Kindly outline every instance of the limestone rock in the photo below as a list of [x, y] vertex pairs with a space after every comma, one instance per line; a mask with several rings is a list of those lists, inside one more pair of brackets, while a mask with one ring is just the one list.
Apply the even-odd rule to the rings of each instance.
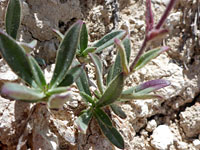
[[167, 125], [162, 125], [158, 126], [153, 132], [153, 135], [151, 136], [152, 140], [151, 141], [151, 145], [157, 150], [168, 150], [169, 147], [171, 147], [169, 146], [173, 144], [174, 140], [174, 136], [170, 129]]
[[58, 29], [59, 23], [67, 24], [71, 19], [75, 18], [79, 19], [82, 15], [80, 7], [80, 3], [79, 0], [67, 1], [63, 3], [59, 1], [55, 0], [27, 0], [26, 2], [29, 8], [30, 13], [28, 14], [24, 14], [22, 21], [22, 24], [26, 26], [31, 33], [34, 38], [39, 40], [42, 41], [49, 40], [55, 37], [52, 31], [53, 27], [54, 28]]
[[187, 137], [194, 137], [200, 134], [200, 117], [199, 119], [200, 113], [200, 105], [198, 104], [191, 107], [189, 107], [183, 112], [181, 112], [180, 117], [180, 125], [183, 129], [185, 134], [186, 134]]

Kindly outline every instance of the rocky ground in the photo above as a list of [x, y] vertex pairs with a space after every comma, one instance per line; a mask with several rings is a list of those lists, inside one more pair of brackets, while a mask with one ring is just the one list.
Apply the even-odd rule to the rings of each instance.
[[[121, 105], [127, 115], [127, 119], [123, 120], [111, 113], [113, 122], [124, 137], [126, 150], [200, 150], [200, 144], [200, 56], [200, 4], [199, 0], [180, 0], [169, 16], [165, 26], [170, 30], [170, 34], [165, 40], [155, 42], [151, 47], [155, 47], [161, 44], [170, 46], [171, 50], [155, 59], [144, 68], [132, 75], [126, 82], [127, 86], [135, 85], [148, 80], [155, 79], [165, 79], [171, 81], [171, 86], [158, 91], [165, 99], [159, 100], [132, 101]], [[91, 43], [100, 38], [111, 30], [128, 27], [130, 29], [132, 45], [132, 60], [141, 45], [145, 31], [145, 0], [22, 0], [23, 11], [22, 24], [20, 28], [19, 40], [29, 42], [35, 38], [38, 42], [37, 48], [33, 52], [36, 57], [40, 57], [44, 59], [47, 65], [46, 74], [47, 79], [51, 73], [51, 66], [54, 62], [57, 47], [59, 42], [53, 33], [52, 28], [58, 29], [64, 33], [70, 25], [78, 19], [83, 19], [86, 23], [89, 30], [90, 38]], [[68, 150], [93, 150], [108, 150], [115, 149], [103, 135], [97, 125], [95, 120], [92, 121], [89, 129], [86, 135], [79, 133], [74, 123], [75, 120], [84, 106], [79, 96], [75, 94], [72, 101], [64, 105], [64, 110], [57, 112], [50, 112], [41, 104], [37, 104], [34, 110], [31, 110], [32, 104], [13, 101], [0, 97], [0, 149], [5, 150], [24, 150], [28, 149], [37, 150], [53, 150], [57, 149]], [[4, 61], [0, 58], [0, 88], [5, 81], [19, 82], [18, 78], [8, 67]], [[169, 0], [152, 0], [152, 5], [154, 13], [155, 21], [158, 21], [164, 10]], [[116, 50], [109, 52], [105, 52], [100, 55], [104, 60], [105, 70], [113, 61]], [[0, 0], [0, 27], [4, 30], [4, 17], [7, 0]], [[88, 75], [93, 79], [93, 74]], [[92, 68], [89, 68], [89, 72], [92, 72]], [[30, 117], [30, 111], [33, 111]]]

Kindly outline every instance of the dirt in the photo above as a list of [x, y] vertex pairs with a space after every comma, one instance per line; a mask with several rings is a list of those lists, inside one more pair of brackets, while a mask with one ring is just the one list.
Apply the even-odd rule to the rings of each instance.
[[[165, 23], [165, 27], [170, 31], [168, 36], [164, 40], [154, 42], [148, 49], [163, 45], [170, 46], [171, 50], [166, 53], [162, 54], [140, 70], [132, 75], [126, 82], [127, 86], [136, 85], [145, 81], [155, 79], [165, 79], [171, 82], [170, 86], [157, 92], [165, 98], [161, 100], [156, 99], [137, 101], [131, 101], [120, 105], [127, 115], [127, 119], [121, 119], [111, 112], [113, 123], [124, 137], [126, 150], [196, 150], [200, 149], [200, 79], [200, 45], [200, 2], [197, 0], [182, 0], [178, 2]], [[19, 40], [28, 42], [35, 39], [39, 42], [33, 52], [35, 56], [42, 58], [46, 61], [47, 66], [45, 70], [47, 79], [52, 75], [52, 64], [54, 64], [57, 49], [59, 42], [56, 38], [51, 29], [53, 28], [58, 29], [64, 33], [72, 23], [79, 19], [84, 20], [89, 30], [89, 34], [90, 44], [104, 35], [114, 29], [120, 29], [129, 28], [131, 37], [132, 47], [132, 51], [131, 60], [133, 60], [141, 45], [145, 34], [145, 0], [76, 0], [72, 1], [62, 0], [22, 0], [23, 11], [22, 24], [20, 28]], [[29, 104], [17, 101], [13, 101], [0, 97], [0, 149], [5, 150], [12, 150], [16, 149], [51, 150], [77, 150], [107, 150], [116, 149], [102, 134], [94, 118], [92, 121], [86, 135], [80, 133], [74, 123], [74, 121], [84, 107], [83, 103], [74, 86], [74, 91], [73, 102], [66, 103], [62, 111], [53, 111], [49, 112], [43, 104], [36, 104], [35, 109], [31, 110], [34, 104]], [[10, 70], [4, 61], [0, 58], [0, 88], [3, 83], [8, 81], [15, 82], [20, 82], [16, 75]], [[152, 0], [155, 22], [159, 20], [169, 0]], [[100, 56], [104, 61], [105, 71], [114, 60], [116, 53], [116, 49], [112, 47], [104, 51]], [[7, 0], [1, 0], [0, 5], [0, 27], [4, 30], [4, 21], [5, 9], [7, 5]], [[93, 74], [94, 68], [89, 67], [89, 77], [95, 78]]]

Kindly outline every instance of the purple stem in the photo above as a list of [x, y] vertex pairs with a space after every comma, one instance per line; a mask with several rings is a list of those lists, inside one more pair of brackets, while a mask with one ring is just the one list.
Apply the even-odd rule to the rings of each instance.
[[158, 29], [160, 29], [164, 23], [167, 18], [167, 17], [169, 14], [171, 10], [175, 4], [177, 0], [171, 0], [168, 5], [163, 15], [159, 21], [155, 28]]
[[147, 36], [146, 36], [140, 49], [136, 57], [130, 67], [130, 69], [131, 73], [133, 70], [133, 69], [141, 56], [145, 50], [145, 49], [147, 45]]
[[151, 0], [146, 0], [146, 34], [153, 29], [154, 22], [152, 9], [151, 6]]

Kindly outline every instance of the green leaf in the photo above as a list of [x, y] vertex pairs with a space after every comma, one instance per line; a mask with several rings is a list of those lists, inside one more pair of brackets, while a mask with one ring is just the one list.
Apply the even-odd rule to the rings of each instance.
[[1, 95], [18, 100], [23, 100], [29, 102], [31, 102], [35, 100], [39, 100], [45, 97], [44, 93], [41, 92], [41, 91], [34, 89], [29, 88], [25, 86], [14, 83], [6, 83], [2, 86], [1, 91]]
[[117, 100], [120, 96], [123, 89], [124, 80], [125, 78], [123, 73], [120, 73], [117, 77], [113, 79], [102, 96], [98, 102], [97, 101], [96, 107], [103, 107], [107, 105], [111, 104]]
[[16, 41], [11, 38], [11, 37], [0, 31], [0, 51], [3, 57], [6, 61], [12, 70], [22, 79], [30, 85], [32, 86], [36, 86], [36, 85], [32, 77], [32, 70], [29, 64], [29, 62], [26, 53], [22, 47], [16, 43]]
[[89, 83], [87, 75], [84, 69], [83, 68], [79, 77], [76, 82], [77, 86], [79, 90], [80, 91], [85, 92], [87, 94], [91, 96], [91, 93], [89, 87]]
[[103, 68], [102, 63], [99, 57], [95, 54], [89, 54], [90, 57], [95, 67], [97, 81], [97, 85], [102, 95], [103, 91], [104, 92], [103, 77], [102, 78]]
[[29, 43], [20, 42], [17, 44], [19, 44], [23, 47], [26, 52], [26, 53], [30, 53], [36, 46], [37, 44], [37, 40], [34, 40]]
[[6, 13], [6, 22], [5, 20], [6, 31], [12, 38], [16, 39], [18, 30], [20, 25], [21, 19], [21, 7], [20, 0], [9, 0], [9, 2]]
[[143, 100], [147, 99], [151, 99], [155, 98], [162, 99], [162, 96], [151, 94], [138, 94], [140, 93], [136, 94], [138, 93], [135, 93], [131, 94], [121, 94], [120, 99], [123, 99], [119, 101], [126, 101], [130, 100], [134, 99], [132, 100], [138, 99], [142, 99]]
[[146, 64], [159, 55], [164, 52], [170, 49], [169, 48], [169, 47], [164, 46], [164, 47], [154, 49], [147, 52], [142, 55], [139, 59], [137, 63], [134, 68], [134, 71], [138, 70], [145, 66]]
[[86, 132], [88, 128], [90, 122], [92, 118], [92, 112], [90, 108], [89, 110], [88, 110], [79, 116], [75, 121], [76, 124], [78, 128], [82, 133], [86, 134]]
[[62, 109], [65, 102], [71, 100], [71, 93], [69, 90], [68, 92], [57, 94], [52, 95], [49, 99], [48, 103], [48, 107], [53, 110], [57, 110]]
[[115, 40], [114, 38], [115, 43], [118, 48], [120, 56], [120, 59], [122, 70], [127, 76], [129, 73], [129, 67], [126, 54], [125, 49], [120, 40], [116, 38]]
[[107, 34], [103, 37], [91, 47], [97, 47], [96, 51], [95, 52], [95, 53], [99, 53], [100, 52], [104, 49], [112, 45], [113, 43], [114, 45], [114, 39], [117, 38], [121, 39], [125, 34], [126, 32], [122, 30], [116, 30], [118, 31], [114, 31], [112, 32]]
[[119, 108], [119, 106], [115, 104], [111, 104], [110, 106], [114, 113], [118, 116], [123, 119], [127, 119], [125, 118], [127, 117], [125, 113], [121, 108], [120, 106]]
[[87, 28], [85, 23], [84, 22], [81, 30], [80, 39], [80, 49], [81, 53], [87, 48], [88, 44], [88, 33]]
[[[107, 78], [107, 86], [108, 84], [108, 83], [120, 73], [122, 72], [121, 62], [120, 60], [120, 56], [119, 51], [115, 60], [115, 62], [112, 68], [113, 69], [110, 69], [108, 77], [110, 78]], [[128, 35], [122, 42], [125, 49], [126, 54], [127, 58], [127, 62], [129, 63], [131, 52], [131, 45], [130, 36]]]
[[108, 139], [112, 144], [121, 149], [124, 149], [124, 141], [122, 137], [118, 131], [112, 126], [111, 127], [103, 123], [103, 122], [98, 116], [97, 118], [95, 114], [95, 118], [97, 119], [99, 126], [101, 129], [103, 133]]
[[37, 84], [41, 89], [44, 89], [46, 85], [46, 84], [45, 78], [42, 71], [40, 67], [36, 61], [32, 56], [28, 54], [29, 62], [30, 65], [32, 70], [33, 78]]
[[62, 82], [61, 82], [59, 86], [69, 86], [75, 82], [79, 77], [82, 71], [82, 65], [78, 65], [74, 67], [69, 70], [68, 71], [65, 77]]
[[58, 53], [57, 53], [55, 70], [54, 71], [53, 76], [50, 83], [50, 88], [53, 88], [59, 85], [62, 81], [66, 75], [67, 71], [71, 64], [73, 60], [76, 53], [77, 48], [79, 39], [80, 32], [83, 22], [80, 20], [79, 20], [68, 30], [58, 49]]
[[69, 87], [56, 87], [58, 88], [49, 89], [46, 93], [46, 95], [50, 96], [54, 94], [59, 94], [60, 93], [67, 92], [69, 89]]
[[100, 108], [96, 108], [94, 109], [95, 115], [95, 117], [100, 120], [103, 121], [101, 122], [107, 126], [112, 127], [112, 123], [110, 119], [106, 113], [102, 110]]
[[84, 99], [86, 103], [92, 103], [90, 104], [95, 105], [93, 98], [89, 95], [84, 92], [80, 91], [80, 94], [83, 99], [83, 101]]
[[94, 52], [97, 48], [95, 47], [89, 47], [85, 49], [82, 53], [83, 56], [85, 57], [90, 53]]
[[55, 32], [55, 36], [59, 39], [57, 40], [62, 41], [64, 37], [64, 36], [59, 30], [53, 29], [52, 28], [53, 32], [54, 34]]
[[[110, 85], [109, 84], [112, 79], [114, 67], [114, 65], [112, 65], [108, 70], [106, 81], [106, 85]], [[116, 61], [115, 60], [115, 62], [116, 62]]]

